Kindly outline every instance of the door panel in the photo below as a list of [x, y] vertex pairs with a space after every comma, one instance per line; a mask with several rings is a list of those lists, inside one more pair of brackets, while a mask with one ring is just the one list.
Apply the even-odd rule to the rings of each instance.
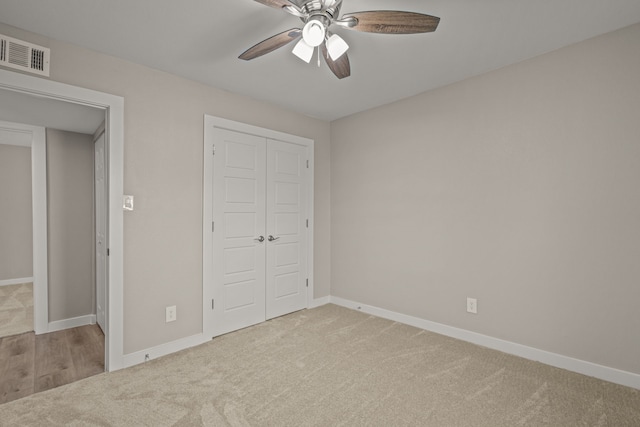
[[307, 236], [306, 221], [307, 217], [306, 172], [306, 148], [295, 144], [272, 140], [268, 140], [267, 161], [267, 234], [277, 240], [267, 241], [266, 280], [266, 318], [269, 319], [305, 308], [307, 304], [306, 273], [307, 269]]
[[289, 243], [287, 244], [280, 244], [274, 246], [275, 250], [275, 267], [283, 267], [295, 265], [298, 265], [300, 261], [300, 245], [297, 243]]
[[256, 304], [254, 289], [256, 285], [256, 280], [249, 280], [249, 281], [233, 283], [225, 286], [225, 304], [224, 308], [227, 312], [252, 306]]
[[299, 294], [300, 284], [300, 275], [298, 271], [294, 271], [296, 272], [290, 273], [280, 274], [275, 277], [275, 299], [277, 300], [282, 298], [291, 296]]
[[257, 189], [258, 181], [255, 177], [251, 178], [225, 177], [225, 202], [231, 204], [255, 204], [257, 200]]
[[275, 194], [276, 205], [280, 206], [285, 205], [297, 206], [299, 203], [300, 188], [299, 184], [295, 183], [286, 183], [280, 182], [275, 185], [276, 196]]
[[224, 216], [226, 226], [224, 230], [225, 232], [225, 238], [229, 239], [253, 237], [258, 235], [256, 213], [226, 213]]
[[286, 213], [281, 212], [277, 213], [273, 213], [273, 227], [274, 235], [281, 236], [279, 237], [290, 236], [297, 237], [300, 233], [300, 223], [302, 218], [300, 214], [296, 213]]
[[215, 129], [216, 150], [213, 166], [213, 217], [215, 228], [213, 235], [213, 271], [214, 287], [213, 332], [215, 336], [265, 321], [265, 242], [260, 242], [254, 239], [265, 235], [265, 213], [266, 139], [240, 133]]
[[230, 277], [234, 275], [238, 275], [242, 273], [253, 274], [256, 268], [255, 251], [253, 247], [245, 247], [243, 248], [228, 248], [224, 250], [224, 262], [225, 276]]

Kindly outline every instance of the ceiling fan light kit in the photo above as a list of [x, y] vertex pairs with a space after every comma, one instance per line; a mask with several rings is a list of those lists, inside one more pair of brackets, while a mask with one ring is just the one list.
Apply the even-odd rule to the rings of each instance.
[[339, 59], [349, 48], [348, 44], [337, 34], [333, 34], [327, 39], [326, 44], [327, 49], [331, 59], [335, 61]]
[[318, 19], [312, 19], [307, 22], [303, 28], [303, 39], [308, 45], [312, 47], [316, 47], [320, 45], [324, 40], [326, 35], [326, 29], [324, 24]]
[[331, 71], [340, 79], [350, 76], [350, 63], [346, 53], [350, 46], [338, 34], [332, 34], [328, 31], [332, 25], [351, 30], [383, 34], [411, 34], [431, 32], [435, 31], [441, 18], [414, 12], [394, 11], [370, 11], [350, 13], [339, 18], [343, 0], [297, 0], [295, 5], [291, 0], [254, 0], [267, 6], [280, 9], [301, 19], [304, 23], [303, 29], [295, 28], [273, 36], [257, 44], [241, 54], [239, 58], [245, 60], [254, 59], [299, 39], [293, 50], [293, 54], [309, 64], [316, 46], [321, 49], [326, 62]]
[[294, 46], [294, 48], [292, 52], [299, 58], [307, 63], [309, 63], [312, 57], [314, 52], [314, 48], [308, 44], [302, 39]]

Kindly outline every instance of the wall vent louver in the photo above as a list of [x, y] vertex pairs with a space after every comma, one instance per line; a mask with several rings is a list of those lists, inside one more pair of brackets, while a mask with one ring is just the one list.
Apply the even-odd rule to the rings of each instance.
[[23, 71], [49, 77], [50, 49], [13, 38], [0, 34], [0, 66], [3, 66]]

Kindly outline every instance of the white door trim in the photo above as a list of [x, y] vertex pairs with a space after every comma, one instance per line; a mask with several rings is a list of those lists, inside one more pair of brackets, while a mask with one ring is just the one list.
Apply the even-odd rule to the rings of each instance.
[[25, 139], [29, 141], [28, 145], [31, 149], [32, 195], [32, 230], [33, 250], [32, 259], [34, 318], [34, 329], [36, 334], [48, 333], [48, 275], [47, 252], [47, 205], [46, 182], [46, 144], [45, 129], [41, 127], [9, 122], [0, 122], [0, 129], [31, 136]]
[[[108, 335], [108, 324], [106, 324], [106, 300], [107, 272], [108, 264], [105, 245], [106, 233], [108, 229], [106, 212], [108, 199], [107, 193], [108, 189], [106, 178], [108, 178], [106, 174], [106, 136], [104, 131], [100, 131], [93, 142], [94, 154], [94, 175], [93, 210], [94, 214], [93, 221], [94, 227], [93, 231], [94, 261], [93, 271], [94, 285], [93, 289], [94, 293], [95, 318], [96, 322], [104, 333]], [[100, 172], [100, 181], [98, 178]]]
[[313, 259], [314, 231], [314, 140], [226, 119], [204, 115], [204, 135], [203, 202], [203, 333], [207, 339], [213, 337], [212, 330], [212, 286], [206, 286], [213, 284], [213, 267], [212, 263], [213, 251], [212, 225], [213, 219], [213, 159], [214, 129], [217, 128], [254, 135], [262, 137], [300, 145], [307, 147], [307, 151], [309, 163], [309, 177], [307, 181], [308, 202], [307, 210], [309, 218], [309, 232], [307, 244], [307, 270], [309, 278], [309, 285], [307, 293], [307, 309], [313, 305], [314, 291]]
[[108, 260], [107, 309], [108, 333], [105, 337], [105, 367], [108, 372], [124, 368], [123, 355], [123, 213], [122, 209], [123, 189], [124, 114], [124, 99], [121, 97], [9, 71], [0, 70], [0, 88], [66, 102], [94, 107], [105, 110], [106, 120], [105, 128], [108, 144], [108, 192], [109, 196], [108, 217], [108, 246], [110, 253]]

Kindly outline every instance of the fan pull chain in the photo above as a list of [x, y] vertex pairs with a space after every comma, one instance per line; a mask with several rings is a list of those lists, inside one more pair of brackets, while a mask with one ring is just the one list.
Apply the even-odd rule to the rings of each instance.
[[317, 49], [318, 50], [317, 57], [317, 61], [318, 67], [319, 69], [321, 65], [321, 61], [320, 56], [321, 55], [320, 51], [320, 47], [319, 45]]

